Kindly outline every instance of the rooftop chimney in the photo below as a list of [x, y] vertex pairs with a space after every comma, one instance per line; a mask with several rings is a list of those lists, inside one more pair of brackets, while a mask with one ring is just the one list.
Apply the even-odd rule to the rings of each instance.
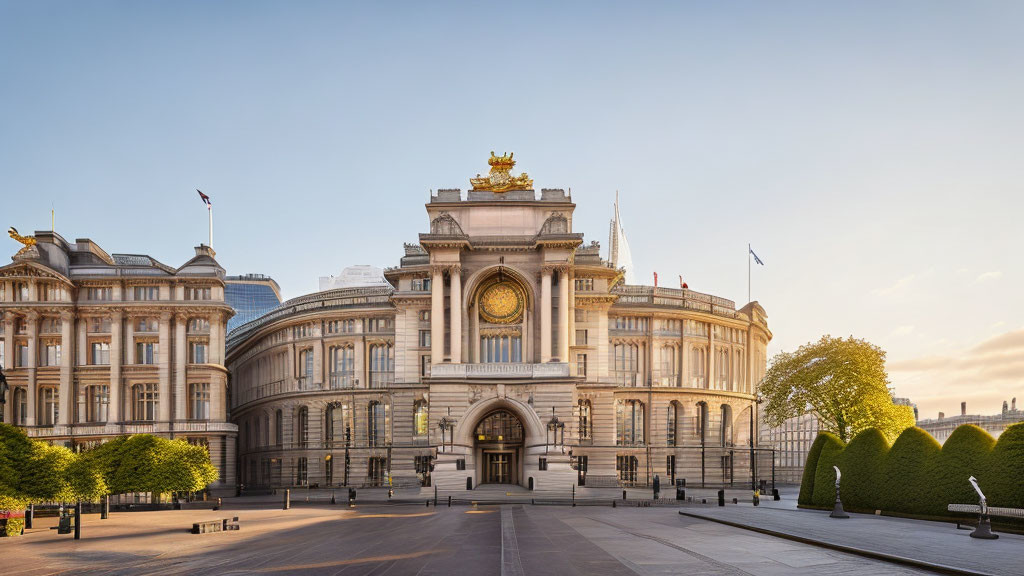
[[961, 402], [961, 415], [964, 416], [966, 415], [966, 407], [967, 403], [965, 402]]
[[1002, 405], [1002, 413], [1005, 415], [1008, 411], [1008, 402], [1006, 401], [1004, 401]]
[[1016, 410], [1016, 399], [1014, 396], [1011, 400], [1011, 410]]
[[944, 412], [941, 412], [941, 410], [938, 414], [938, 419], [940, 420], [944, 419]]

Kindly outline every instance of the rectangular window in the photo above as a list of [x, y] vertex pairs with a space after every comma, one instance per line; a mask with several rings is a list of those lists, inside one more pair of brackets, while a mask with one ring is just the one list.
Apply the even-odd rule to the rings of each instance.
[[632, 485], [637, 481], [638, 465], [638, 461], [637, 457], [629, 455], [618, 455], [616, 461], [616, 470], [618, 471], [620, 481], [625, 485]]
[[109, 398], [109, 385], [94, 385], [87, 388], [87, 418], [89, 422], [96, 423], [106, 422], [108, 420]]
[[23, 282], [14, 282], [12, 286], [13, 290], [12, 291], [13, 300], [17, 302], [20, 301], [29, 301], [29, 293], [28, 284]]
[[185, 288], [185, 299], [188, 300], [207, 301], [212, 299], [212, 289], [208, 287], [203, 288]]
[[542, 471], [546, 471], [548, 469], [547, 464], [547, 458], [543, 457], [539, 457], [538, 466], [538, 470]]
[[45, 387], [39, 390], [40, 409], [39, 420], [39, 425], [46, 426], [52, 426], [58, 422], [58, 392], [56, 388]]
[[109, 365], [110, 361], [109, 355], [110, 353], [109, 346], [110, 346], [108, 342], [93, 342], [91, 345], [90, 364], [95, 365]]
[[431, 346], [431, 330], [419, 330], [419, 346], [422, 348], [427, 348]]
[[306, 457], [301, 457], [297, 459], [296, 476], [296, 485], [306, 485], [308, 481], [308, 461]]
[[0, 369], [3, 369], [5, 367], [11, 367], [7, 364], [6, 353], [6, 343], [4, 340], [0, 340]]
[[577, 376], [582, 377], [587, 377], [587, 354], [577, 354], [576, 357], [577, 372]]
[[61, 362], [61, 344], [54, 342], [44, 342], [40, 352], [40, 366], [59, 366]]
[[424, 355], [420, 357], [420, 377], [429, 377], [431, 369], [431, 355]]
[[413, 278], [412, 281], [412, 291], [430, 291], [431, 287], [431, 278]]
[[419, 321], [424, 322], [429, 322], [430, 320], [430, 311], [428, 310], [422, 310], [418, 312]]
[[203, 364], [207, 363], [208, 357], [208, 344], [204, 341], [191, 341], [189, 344], [189, 362], [193, 364]]
[[587, 322], [590, 320], [590, 315], [588, 310], [581, 308], [574, 308], [574, 318], [576, 323]]
[[138, 364], [151, 365], [159, 363], [159, 347], [157, 342], [138, 342], [136, 345], [136, 363]]
[[594, 291], [594, 280], [591, 278], [576, 278], [575, 281], [575, 291]]
[[189, 396], [190, 418], [196, 420], [205, 420], [210, 418], [210, 383], [194, 383], [190, 385]]
[[157, 405], [159, 400], [158, 385], [154, 383], [138, 384], [133, 387], [133, 396], [134, 410], [133, 419], [139, 421], [155, 421], [157, 418]]
[[88, 319], [87, 328], [87, 332], [92, 333], [111, 333], [111, 319], [107, 317], [93, 317]]
[[29, 359], [28, 348], [27, 344], [23, 343], [18, 343], [17, 345], [18, 367], [25, 367], [29, 366]]
[[576, 340], [575, 344], [578, 346], [583, 346], [587, 345], [587, 330], [576, 330]]
[[108, 301], [112, 300], [112, 287], [89, 287], [86, 292], [86, 299], [90, 301]]
[[136, 286], [134, 289], [134, 300], [139, 301], [153, 301], [159, 299], [159, 287], [155, 286]]

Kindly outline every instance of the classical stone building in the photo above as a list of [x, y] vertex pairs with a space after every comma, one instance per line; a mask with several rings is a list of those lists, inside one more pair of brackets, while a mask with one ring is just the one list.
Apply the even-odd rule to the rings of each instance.
[[236, 426], [227, 421], [227, 374], [223, 359], [226, 321], [233, 312], [224, 302], [224, 272], [207, 246], [196, 247], [196, 256], [177, 269], [144, 255], [109, 254], [87, 238], [70, 243], [54, 232], [36, 232], [34, 237], [19, 236], [12, 228], [11, 235], [25, 245], [7, 266], [0, 268], [0, 317], [2, 321], [0, 360], [10, 386], [2, 412], [2, 421], [24, 427], [31, 437], [81, 449], [123, 434], [150, 433], [207, 445], [213, 462], [220, 472], [220, 481], [211, 487], [214, 493], [234, 492]]
[[1003, 401], [1001, 413], [990, 415], [968, 414], [966, 402], [961, 402], [961, 412], [959, 416], [946, 417], [944, 413], [939, 412], [936, 419], [917, 420], [917, 426], [928, 432], [941, 444], [945, 442], [957, 427], [967, 424], [977, 425], [990, 433], [993, 437], [998, 438], [1006, 428], [1020, 422], [1024, 421], [1024, 410], [1017, 409], [1016, 402], [1015, 396], [1010, 402]]
[[646, 485], [657, 473], [663, 483], [682, 477], [693, 483], [746, 485], [771, 473], [771, 453], [757, 471], [754, 385], [764, 374], [769, 331], [764, 310], [755, 301], [737, 310], [730, 300], [688, 290], [623, 284], [623, 273], [601, 258], [597, 243], [584, 244], [583, 235], [573, 230], [573, 201], [562, 189], [543, 189], [538, 198], [527, 175], [512, 176], [512, 157], [491, 155], [489, 175], [471, 179], [472, 190], [439, 190], [426, 206], [428, 228], [385, 275], [392, 286], [330, 290], [289, 300], [271, 312], [230, 332], [226, 356], [232, 379], [231, 418], [239, 427], [240, 481], [247, 486], [424, 484], [463, 489], [487, 482], [569, 490], [570, 486]]

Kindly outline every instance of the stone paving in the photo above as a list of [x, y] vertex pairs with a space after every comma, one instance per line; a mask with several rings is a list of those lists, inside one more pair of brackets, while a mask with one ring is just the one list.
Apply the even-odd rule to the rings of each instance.
[[[349, 508], [345, 506], [301, 505], [286, 511], [274, 508], [234, 507], [228, 503], [225, 510], [114, 513], [108, 521], [89, 514], [83, 523], [83, 540], [76, 541], [51, 529], [54, 518], [37, 519], [36, 528], [20, 538], [0, 539], [0, 555], [6, 575], [65, 574], [384, 574], [563, 575], [696, 574], [722, 575], [855, 574], [921, 574], [926, 572], [763, 535], [707, 521], [680, 516], [677, 508], [631, 508], [510, 505], [438, 507], [368, 504]], [[191, 522], [238, 515], [241, 531], [198, 535], [188, 534]]]
[[923, 521], [863, 514], [850, 514], [850, 519], [831, 519], [828, 511], [768, 508], [743, 505], [719, 507], [689, 505], [682, 508], [682, 513], [829, 544], [854, 548], [874, 553], [898, 557], [973, 573], [1013, 576], [1024, 575], [1024, 535], [1000, 533], [998, 540], [982, 540], [970, 538], [970, 530], [958, 530], [953, 523]]

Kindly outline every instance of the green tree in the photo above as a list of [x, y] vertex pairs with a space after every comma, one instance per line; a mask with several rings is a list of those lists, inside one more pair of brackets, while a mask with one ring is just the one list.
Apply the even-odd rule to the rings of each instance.
[[810, 411], [817, 415], [823, 430], [836, 434], [845, 443], [862, 430], [875, 426], [889, 441], [915, 422], [911, 407], [894, 405], [888, 388], [889, 382], [885, 369], [885, 352], [880, 348], [864, 340], [835, 338], [825, 335], [818, 342], [806, 344], [793, 353], [780, 353], [774, 357], [770, 368], [759, 386], [759, 392], [766, 401], [763, 417], [770, 426], [779, 426], [787, 419]]

